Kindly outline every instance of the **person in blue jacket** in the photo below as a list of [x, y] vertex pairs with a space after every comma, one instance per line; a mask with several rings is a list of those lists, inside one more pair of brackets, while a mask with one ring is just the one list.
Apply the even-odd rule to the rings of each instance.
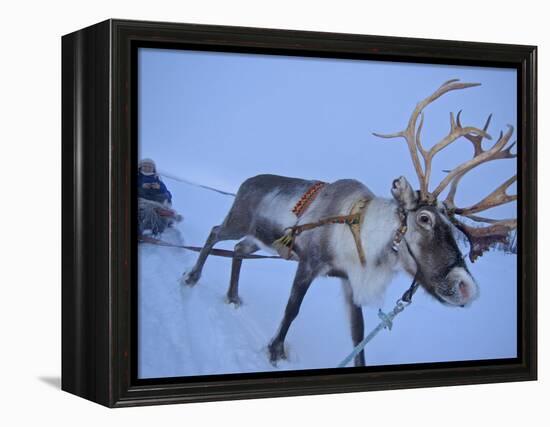
[[138, 165], [138, 197], [170, 205], [172, 201], [172, 196], [165, 184], [160, 179], [156, 171], [156, 167], [155, 162], [151, 159], [146, 158], [141, 160]]

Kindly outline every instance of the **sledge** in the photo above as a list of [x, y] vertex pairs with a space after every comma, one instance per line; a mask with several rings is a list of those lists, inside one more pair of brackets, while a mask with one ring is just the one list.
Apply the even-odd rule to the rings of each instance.
[[150, 231], [152, 236], [155, 237], [163, 233], [168, 227], [172, 227], [183, 220], [183, 217], [167, 203], [160, 203], [155, 201], [142, 198], [138, 198], [138, 220], [139, 234], [142, 235], [146, 231]]

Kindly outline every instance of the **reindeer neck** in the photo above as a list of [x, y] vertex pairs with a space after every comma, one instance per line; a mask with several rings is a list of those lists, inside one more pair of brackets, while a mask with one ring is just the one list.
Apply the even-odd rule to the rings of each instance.
[[361, 225], [364, 246], [367, 247], [370, 245], [375, 247], [381, 253], [390, 250], [393, 244], [394, 238], [401, 226], [401, 222], [399, 214], [399, 205], [392, 199], [378, 197], [374, 197], [369, 203]]

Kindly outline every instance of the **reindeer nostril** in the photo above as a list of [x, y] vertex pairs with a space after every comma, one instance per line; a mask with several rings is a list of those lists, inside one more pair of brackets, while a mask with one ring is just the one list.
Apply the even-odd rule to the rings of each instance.
[[463, 298], [468, 298], [469, 296], [469, 291], [467, 282], [461, 281], [458, 284], [458, 288], [460, 293]]

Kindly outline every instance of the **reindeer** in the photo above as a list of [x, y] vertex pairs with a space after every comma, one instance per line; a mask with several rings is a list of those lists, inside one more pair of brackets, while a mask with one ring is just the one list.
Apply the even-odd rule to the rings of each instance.
[[[316, 277], [327, 276], [341, 279], [350, 320], [352, 340], [355, 346], [363, 339], [364, 329], [362, 306], [373, 302], [382, 295], [398, 270], [403, 270], [415, 279], [429, 294], [442, 303], [454, 306], [466, 306], [478, 296], [478, 285], [470, 273], [454, 237], [453, 226], [457, 228], [468, 237], [472, 262], [494, 243], [506, 241], [509, 232], [516, 228], [516, 219], [496, 220], [475, 215], [484, 210], [516, 200], [516, 196], [505, 193], [517, 177], [512, 177], [475, 205], [463, 208], [455, 206], [454, 198], [461, 178], [475, 167], [490, 161], [517, 157], [510, 151], [515, 143], [507, 144], [514, 130], [511, 125], [487, 151], [482, 146], [483, 139], [492, 139], [487, 132], [491, 115], [482, 129], [461, 125], [459, 112], [456, 117], [450, 113], [450, 132], [428, 150], [420, 140], [426, 106], [448, 92], [478, 86], [478, 83], [462, 83], [455, 79], [446, 82], [431, 95], [416, 105], [405, 130], [391, 134], [373, 134], [382, 138], [403, 138], [406, 142], [421, 187], [415, 192], [404, 176], [394, 180], [391, 189], [392, 199], [378, 197], [363, 184], [353, 179], [344, 179], [329, 183], [272, 175], [261, 175], [250, 178], [242, 183], [229, 212], [221, 225], [213, 227], [194, 267], [182, 276], [183, 284], [194, 285], [199, 279], [205, 262], [214, 245], [223, 240], [241, 240], [235, 245], [227, 302], [239, 306], [238, 282], [243, 257], [263, 248], [279, 252], [284, 258], [298, 260], [298, 265], [282, 321], [278, 330], [268, 346], [270, 359], [273, 364], [285, 358], [284, 341], [290, 326], [297, 315], [306, 292]], [[474, 156], [450, 171], [433, 191], [429, 190], [432, 161], [435, 155], [461, 137], [473, 143]], [[480, 228], [459, 220], [458, 215], [486, 225]], [[355, 366], [365, 366], [364, 351], [355, 356]], [[437, 199], [450, 184], [450, 188], [443, 202]]]

